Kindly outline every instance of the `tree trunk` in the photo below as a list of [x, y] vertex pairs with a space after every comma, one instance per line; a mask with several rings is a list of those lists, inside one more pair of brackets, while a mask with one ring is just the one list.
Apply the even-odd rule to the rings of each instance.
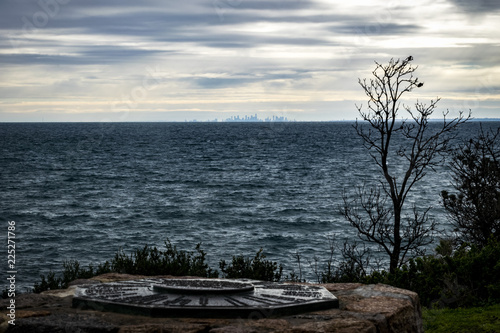
[[401, 248], [401, 243], [402, 241], [400, 233], [401, 219], [401, 208], [395, 203], [394, 214], [394, 246], [392, 252], [390, 256], [390, 273], [394, 273], [398, 267], [400, 258]]

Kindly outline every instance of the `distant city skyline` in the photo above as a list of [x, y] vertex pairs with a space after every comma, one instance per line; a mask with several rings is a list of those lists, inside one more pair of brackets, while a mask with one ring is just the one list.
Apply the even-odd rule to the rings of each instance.
[[[361, 119], [349, 119], [327, 120], [303, 120], [289, 119], [286, 117], [280, 116], [268, 117], [264, 119], [259, 118], [255, 119], [255, 115], [243, 116], [236, 115], [225, 119], [216, 118], [212, 119], [200, 118], [202, 119], [192, 118], [186, 118], [182, 120], [167, 120], [161, 119], [139, 120], [125, 120], [119, 122], [152, 122], [193, 123], [233, 123], [240, 122], [238, 123], [250, 122], [260, 123], [281, 122], [294, 122], [298, 123], [303, 122], [352, 122], [358, 121]], [[43, 117], [39, 120], [34, 119], [27, 122], [40, 123], [67, 122], [67, 123], [76, 122], [101, 123], [105, 123], [108, 121], [97, 121], [93, 120], [83, 121], [53, 121], [47, 120]], [[489, 122], [491, 121], [500, 122], [500, 117], [496, 118], [471, 118], [470, 121], [479, 122]], [[435, 118], [429, 118], [430, 121], [434, 121], [441, 122], [442, 118]], [[11, 122], [14, 123], [19, 121], [0, 121], [0, 123], [7, 123]], [[109, 121], [110, 123], [115, 121]]]
[[224, 119], [226, 120], [221, 120], [221, 122], [282, 122], [295, 121], [293, 120], [288, 120], [288, 118], [284, 116], [277, 116], [273, 115], [272, 117], [267, 117], [264, 119], [259, 118], [256, 112], [254, 115], [245, 115], [240, 117], [240, 115], [232, 116], [229, 118]]
[[290, 120], [284, 116], [272, 116], [264, 118], [259, 118], [258, 114], [256, 113], [251, 115], [233, 115], [229, 117], [224, 119], [225, 118], [219, 119], [219, 118], [203, 120], [193, 119], [189, 119], [191, 120], [186, 119], [185, 122], [296, 122], [296, 120]]

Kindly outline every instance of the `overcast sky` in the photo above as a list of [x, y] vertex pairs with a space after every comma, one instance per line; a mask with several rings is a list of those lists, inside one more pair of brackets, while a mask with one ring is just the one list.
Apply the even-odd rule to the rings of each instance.
[[188, 1], [70, 0], [2, 0], [0, 4], [0, 121], [171, 121], [220, 119], [235, 115], [283, 116], [298, 120], [331, 120], [356, 119], [356, 105], [367, 101], [357, 79], [371, 76], [375, 61], [386, 62], [391, 58], [414, 57], [414, 64], [419, 66], [416, 74], [425, 85], [407, 97], [424, 101], [441, 97], [438, 114], [448, 108], [452, 114], [472, 108], [474, 118], [500, 117], [500, 1], [494, 0], [335, 1], [321, 0], [192, 0]]

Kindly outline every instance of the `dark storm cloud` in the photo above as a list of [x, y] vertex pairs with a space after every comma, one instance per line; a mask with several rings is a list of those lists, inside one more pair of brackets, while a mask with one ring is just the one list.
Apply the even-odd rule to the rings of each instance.
[[306, 23], [329, 24], [345, 22], [366, 22], [366, 15], [356, 14], [320, 14], [298, 15], [294, 11], [284, 12], [278, 12], [279, 16], [273, 11], [264, 11], [258, 12], [254, 11], [246, 12], [241, 10], [230, 11], [227, 15], [224, 15], [223, 20], [217, 20], [216, 18], [212, 18], [211, 24], [223, 26], [227, 25], [228, 26], [241, 24], [256, 23], [292, 23], [301, 24]]
[[166, 29], [177, 29], [186, 27], [206, 26], [216, 16], [215, 10], [207, 10], [203, 12], [193, 10], [188, 6], [177, 3], [171, 7], [154, 1], [137, 2], [123, 1], [110, 1], [102, 2], [73, 0], [64, 5], [60, 5], [54, 0], [48, 2], [55, 5], [38, 5], [38, 3], [46, 3], [47, 0], [26, 2], [12, 1], [3, 2], [0, 6], [0, 29], [10, 29], [22, 31], [23, 33], [46, 29], [72, 29], [69, 33], [79, 29], [88, 33], [128, 35], [127, 34], [149, 36], [159, 33]]
[[229, 7], [237, 9], [248, 10], [263, 10], [267, 11], [272, 10], [272, 11], [281, 10], [287, 11], [292, 10], [299, 10], [317, 7], [317, 5], [313, 1], [303, 0], [272, 1], [266, 0], [217, 0], [213, 1], [208, 1], [207, 5], [212, 8], [223, 7]]
[[496, 0], [448, 0], [462, 10], [468, 13], [474, 14], [481, 13], [487, 14], [496, 11], [500, 11], [500, 1]]
[[262, 45], [299, 45], [303, 46], [312, 45], [322, 45], [331, 44], [328, 40], [324, 39], [307, 37], [293, 37], [279, 36], [275, 37], [263, 35], [249, 34], [242, 34], [236, 33], [230, 34], [223, 33], [225, 34], [220, 34], [204, 36], [203, 35], [189, 36], [182, 36], [174, 35], [157, 37], [155, 40], [167, 42], [185, 42], [196, 43], [200, 45], [216, 48], [251, 48]]
[[[177, 27], [181, 26], [194, 27], [217, 23], [223, 24], [230, 23], [245, 23], [266, 20], [266, 15], [315, 7], [313, 3], [305, 0], [293, 1], [262, 1], [234, 0], [194, 1], [186, 3], [178, 2], [174, 4], [157, 1], [143, 1], [139, 2], [125, 1], [84, 1], [72, 0], [62, 6], [55, 1], [42, 0], [40, 1], [4, 1], [0, 3], [0, 28], [20, 28], [26, 20], [33, 22], [33, 20], [43, 21], [44, 17], [48, 17], [47, 27], [57, 28], [72, 27], [85, 27], [97, 30], [104, 28], [106, 32], [108, 27], [139, 26], [156, 28], [158, 23], [165, 27]], [[225, 9], [238, 9], [230, 12], [220, 10], [220, 5]], [[304, 20], [304, 18], [297, 17], [292, 20]], [[51, 5], [38, 5], [47, 2]], [[281, 17], [288, 14], [284, 13], [277, 16]], [[126, 33], [121, 31], [113, 31], [120, 33]]]
[[295, 71], [292, 73], [287, 74], [279, 73], [268, 73], [258, 76], [253, 76], [246, 73], [233, 73], [230, 77], [226, 77], [218, 78], [220, 77], [208, 78], [208, 77], [189, 79], [199, 88], [211, 89], [226, 88], [246, 85], [257, 82], [276, 82], [279, 80], [299, 80], [313, 77], [306, 71]]
[[[191, 32], [211, 26], [237, 25], [261, 22], [284, 23], [329, 23], [343, 21], [356, 21], [361, 22], [365, 17], [352, 15], [295, 15], [295, 10], [318, 7], [310, 1], [247, 1], [229, 0], [201, 1], [197, 11], [182, 3], [167, 5], [153, 1], [140, 2], [118, 1], [109, 1], [103, 2], [74, 0], [65, 5], [59, 5], [57, 9], [53, 7], [41, 7], [35, 2], [3, 2], [0, 6], [0, 28], [21, 29], [29, 22], [39, 29], [47, 28], [66, 29], [83, 29], [87, 33], [109, 34], [143, 36], [147, 37], [190, 30]], [[216, 6], [220, 2], [234, 11], [221, 13]], [[47, 22], [43, 22], [43, 17], [48, 18]]]
[[189, 81], [194, 81], [195, 85], [199, 87], [199, 88], [212, 89], [226, 88], [231, 87], [235, 87], [249, 84], [258, 81], [254, 78], [197, 78], [193, 80], [190, 79]]
[[498, 66], [498, 54], [500, 54], [500, 45], [492, 43], [482, 43], [479, 50], [476, 44], [468, 44], [462, 43], [459, 48], [455, 47], [425, 48], [427, 49], [417, 48], [407, 48], [403, 51], [414, 56], [415, 60], [422, 64], [435, 63], [445, 66], [451, 63], [458, 66], [471, 69], [484, 67], [485, 68]]
[[[215, 48], [251, 48], [255, 46], [272, 44], [291, 45], [324, 45], [331, 44], [323, 36], [315, 36], [299, 37], [301, 31], [290, 31], [289, 37], [262, 33], [247, 34], [234, 31], [234, 26], [264, 22], [273, 23], [329, 23], [344, 20], [357, 20], [361, 21], [361, 17], [341, 15], [316, 15], [304, 16], [296, 15], [294, 10], [317, 7], [318, 5], [306, 0], [286, 1], [264, 1], [230, 0], [200, 1], [187, 4], [179, 3], [172, 5], [156, 1], [135, 2], [125, 1], [70, 1], [65, 5], [57, 5], [56, 0], [47, 2], [56, 5], [42, 6], [36, 2], [12, 1], [3, 2], [0, 8], [4, 9], [0, 14], [0, 28], [14, 30], [9, 39], [18, 39], [13, 45], [28, 44], [46, 29], [58, 29], [70, 34], [101, 35], [123, 37], [129, 36], [143, 38], [143, 42], [166, 42], [175, 47], [175, 43], [187, 42]], [[217, 6], [234, 9], [230, 12], [221, 12]], [[121, 57], [121, 53], [111, 55]], [[89, 50], [96, 46], [88, 45]], [[128, 58], [127, 52], [122, 55]]]
[[[308, 1], [292, 1], [288, 3], [281, 1], [242, 1], [202, 2], [200, 6], [189, 9], [189, 5], [180, 3], [173, 6], [163, 5], [159, 6], [155, 1], [148, 1], [139, 6], [136, 2], [118, 1], [105, 2], [73, 0], [66, 5], [44, 7], [32, 2], [13, 2], [9, 8], [5, 3], [1, 6], [10, 10], [2, 12], [0, 27], [14, 29], [9, 41], [1, 44], [6, 45], [36, 48], [41, 55], [17, 53], [17, 57], [9, 56], [4, 60], [8, 63], [63, 64], [83, 64], [117, 62], [143, 57], [154, 56], [159, 51], [151, 50], [137, 50], [134, 45], [113, 47], [113, 35], [119, 41], [128, 36], [133, 37], [135, 42], [149, 43], [153, 49], [156, 44], [175, 50], [183, 49], [183, 43], [219, 49], [236, 48], [252, 48], [262, 45], [284, 45], [289, 46], [332, 45], [324, 36], [296, 36], [300, 31], [292, 32], [287, 36], [264, 33], [247, 33], [234, 31], [234, 26], [260, 22], [283, 23], [331, 22], [340, 18], [324, 15], [303, 17], [291, 14], [294, 9], [308, 8], [314, 5]], [[96, 44], [74, 40], [70, 45], [62, 43], [58, 45], [54, 37], [50, 40], [37, 41], [38, 36], [51, 29], [57, 29], [63, 37], [65, 31], [69, 34], [79, 34], [96, 37]], [[224, 14], [224, 20], [220, 20], [215, 4], [221, 3], [239, 10]], [[43, 55], [43, 49], [49, 46], [53, 48], [63, 48], [66, 55]], [[101, 36], [106, 36], [106, 42], [111, 46], [102, 46], [100, 40]], [[277, 12], [282, 12], [277, 17], [273, 17]], [[48, 20], [42, 21], [43, 16]]]
[[356, 24], [348, 24], [334, 25], [328, 28], [329, 30], [335, 33], [352, 34], [377, 35], [405, 35], [414, 34], [418, 32], [422, 27], [418, 25], [410, 24], [402, 24], [388, 23], [388, 24], [376, 22], [366, 22], [368, 23]]
[[17, 29], [22, 30], [24, 26], [29, 28], [27, 32], [34, 32], [45, 28], [56, 29], [73, 29], [67, 32], [81, 31], [85, 33], [106, 34], [126, 35], [141, 36], [152, 36], [170, 31], [173, 32], [188, 28], [191, 29], [202, 26], [206, 26], [208, 23], [207, 15], [198, 14], [160, 13], [153, 10], [149, 11], [110, 14], [105, 16], [103, 15], [78, 14], [76, 17], [71, 15], [62, 15], [55, 17], [42, 26], [32, 17], [24, 15], [17, 15], [16, 20], [3, 20], [0, 24], [0, 28], [4, 28]]
[[73, 64], [77, 62], [82, 64], [82, 58], [75, 59], [74, 57], [66, 56], [54, 55], [32, 54], [12, 54], [8, 55], [2, 55], [2, 62], [5, 64], [16, 65], [31, 64], [60, 65], [64, 65]]
[[92, 60], [95, 59], [97, 63], [102, 63], [102, 59], [108, 62], [116, 62], [116, 59], [125, 58], [129, 59], [131, 58], [135, 58], [139, 59], [148, 56], [159, 54], [169, 54], [173, 53], [172, 51], [154, 50], [150, 50], [136, 49], [124, 47], [110, 46], [101, 46], [90, 49], [83, 50], [80, 54], [83, 58]]
[[111, 64], [138, 59], [159, 54], [170, 54], [173, 52], [156, 50], [145, 50], [114, 46], [94, 46], [90, 47], [81, 47], [73, 48], [73, 53], [70, 55], [46, 54], [40, 53], [19, 53], [2, 55], [2, 63], [14, 65], [31, 64], [56, 65], [70, 65]]

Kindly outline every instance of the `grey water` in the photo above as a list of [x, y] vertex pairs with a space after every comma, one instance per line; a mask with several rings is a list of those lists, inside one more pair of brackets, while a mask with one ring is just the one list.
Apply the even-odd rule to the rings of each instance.
[[[16, 253], [17, 285], [27, 288], [50, 270], [59, 271], [64, 260], [77, 259], [83, 264], [102, 262], [112, 258], [121, 248], [127, 253], [146, 244], [162, 247], [167, 238], [180, 249], [192, 251], [199, 242], [211, 266], [217, 268], [220, 259], [230, 260], [233, 255], [253, 256], [262, 247], [268, 259], [283, 263], [286, 272], [298, 271], [295, 253], [301, 253], [304, 275], [311, 280], [314, 276], [308, 262], [315, 257], [323, 265], [330, 255], [328, 238], [335, 233], [340, 240], [356, 238], [356, 234], [339, 212], [343, 193], [363, 184], [376, 182], [381, 175], [349, 122], [290, 123], [0, 123], [0, 229], [7, 234], [8, 221], [16, 221]], [[419, 207], [432, 207], [430, 214], [445, 229], [450, 227], [439, 199], [440, 190], [451, 188], [451, 174], [445, 162], [434, 173], [430, 172], [415, 188], [409, 200]], [[479, 123], [471, 122], [461, 127], [457, 141], [473, 136], [479, 131]], [[498, 122], [483, 123], [486, 128], [500, 126]]]

